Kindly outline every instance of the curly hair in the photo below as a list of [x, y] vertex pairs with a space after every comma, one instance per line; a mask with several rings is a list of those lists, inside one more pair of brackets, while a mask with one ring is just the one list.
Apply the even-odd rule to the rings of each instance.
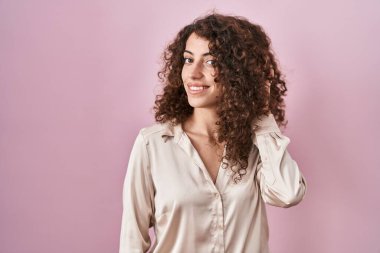
[[[243, 175], [247, 173], [248, 158], [253, 145], [253, 127], [256, 121], [260, 120], [262, 116], [272, 113], [279, 126], [286, 126], [285, 115], [285, 104], [283, 98], [286, 94], [287, 88], [271, 48], [271, 42], [261, 26], [251, 23], [245, 17], [229, 16], [216, 13], [212, 13], [204, 17], [198, 18], [191, 24], [184, 27], [177, 35], [173, 42], [168, 45], [162, 56], [163, 64], [162, 68], [158, 73], [159, 80], [164, 85], [162, 94], [156, 96], [154, 109], [156, 121], [162, 123], [168, 122], [173, 125], [185, 122], [193, 112], [193, 108], [189, 104], [181, 76], [181, 72], [184, 64], [183, 54], [187, 40], [192, 33], [209, 41], [209, 49], [211, 54], [216, 59], [215, 66], [218, 73], [214, 81], [222, 86], [222, 95], [216, 110], [218, 117], [217, 125], [218, 143], [226, 142], [226, 152], [222, 160], [222, 168], [230, 167], [234, 174], [235, 183], [241, 180]], [[270, 92], [267, 88], [270, 84]]]

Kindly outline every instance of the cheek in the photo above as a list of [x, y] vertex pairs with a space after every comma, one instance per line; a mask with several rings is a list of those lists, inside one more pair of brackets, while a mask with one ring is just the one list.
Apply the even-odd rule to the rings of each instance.
[[218, 73], [218, 70], [214, 67], [211, 69], [210, 70], [210, 75], [214, 77], [215, 79]]
[[221, 96], [223, 92], [223, 88], [222, 85], [218, 84], [215, 84], [215, 90], [217, 94], [218, 98], [219, 97]]
[[185, 79], [185, 72], [184, 68], [182, 68], [181, 73], [181, 78], [183, 82]]
[[209, 77], [210, 81], [212, 81], [215, 85], [215, 80], [217, 76], [217, 74], [216, 70], [211, 70], [209, 73]]

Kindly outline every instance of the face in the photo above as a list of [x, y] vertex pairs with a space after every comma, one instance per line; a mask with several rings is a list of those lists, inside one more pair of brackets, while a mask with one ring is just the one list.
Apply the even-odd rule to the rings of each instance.
[[194, 33], [189, 36], [187, 41], [185, 50], [183, 54], [184, 60], [184, 65], [182, 69], [182, 79], [188, 97], [188, 101], [191, 106], [195, 108], [215, 108], [220, 99], [221, 91], [220, 84], [215, 83], [214, 79], [216, 76], [216, 71], [214, 65], [215, 61], [214, 57], [210, 54], [208, 45], [209, 41], [200, 37]]

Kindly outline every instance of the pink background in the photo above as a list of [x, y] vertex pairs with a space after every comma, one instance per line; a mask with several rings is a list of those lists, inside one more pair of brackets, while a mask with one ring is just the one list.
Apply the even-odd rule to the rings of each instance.
[[156, 1], [44, 0], [0, 0], [0, 253], [83, 253], [118, 252], [121, 215], [121, 190], [132, 143], [139, 129], [153, 122], [151, 109], [154, 99], [160, 88], [156, 79], [161, 51], [179, 29], [198, 16], [214, 8], [224, 13], [244, 16], [263, 26], [273, 41], [273, 46], [288, 81], [287, 114], [290, 123], [284, 132], [291, 140], [289, 150], [303, 172], [308, 182], [307, 196], [301, 204], [289, 209], [269, 207], [270, 243], [273, 253], [337, 253], [380, 252], [380, 154], [379, 150], [380, 132], [380, 77], [379, 34], [380, 18], [378, 1], [311, 1], [293, 0], [271, 1]]

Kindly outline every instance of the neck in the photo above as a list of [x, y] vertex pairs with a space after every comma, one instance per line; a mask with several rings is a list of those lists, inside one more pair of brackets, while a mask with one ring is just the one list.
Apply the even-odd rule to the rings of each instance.
[[218, 117], [214, 108], [194, 108], [193, 114], [191, 115], [185, 123], [186, 127], [185, 131], [191, 132], [192, 133], [196, 133], [200, 135], [208, 136], [210, 138], [208, 139], [217, 140], [217, 128], [216, 124], [215, 124], [218, 119]]

